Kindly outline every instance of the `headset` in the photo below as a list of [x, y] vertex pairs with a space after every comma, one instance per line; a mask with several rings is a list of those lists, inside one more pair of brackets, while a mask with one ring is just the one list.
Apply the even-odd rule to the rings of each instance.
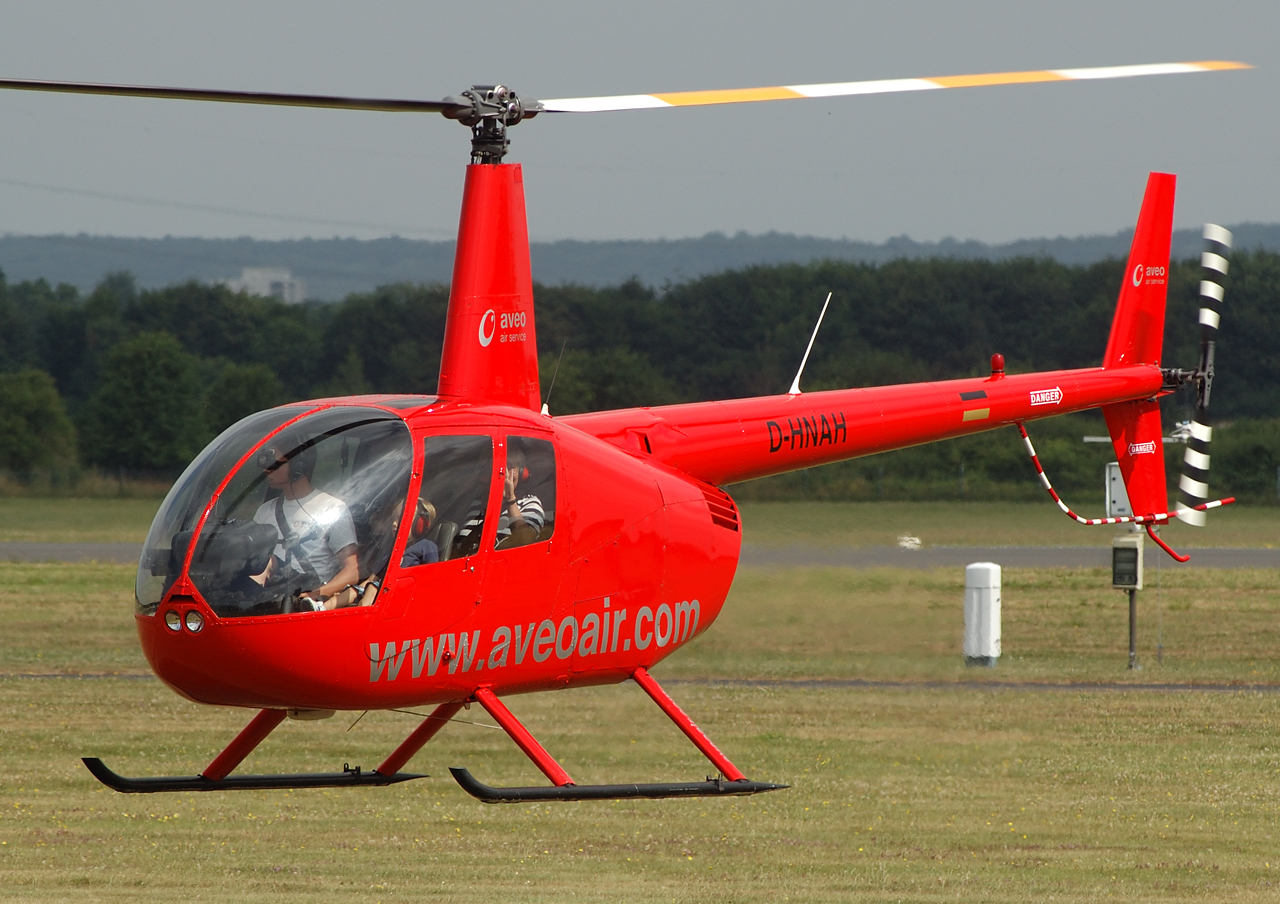
[[417, 502], [415, 514], [412, 526], [412, 535], [418, 537], [424, 537], [431, 527], [436, 517], [436, 511], [433, 505], [429, 501], [420, 498]]
[[518, 472], [520, 480], [528, 480], [530, 472], [526, 464], [525, 452], [521, 449], [513, 446], [509, 449], [507, 462], [508, 470]]
[[282, 465], [286, 465], [289, 482], [292, 483], [304, 478], [311, 479], [314, 473], [317, 461], [317, 452], [313, 441], [303, 439], [291, 448], [288, 442], [272, 444], [259, 450], [255, 460], [258, 467], [265, 471], [273, 471]]

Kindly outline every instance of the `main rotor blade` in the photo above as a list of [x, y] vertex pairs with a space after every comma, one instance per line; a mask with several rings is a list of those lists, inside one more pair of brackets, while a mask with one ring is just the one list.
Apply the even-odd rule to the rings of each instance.
[[1072, 80], [1095, 80], [1253, 68], [1249, 64], [1229, 61], [1202, 61], [1087, 68], [994, 73], [924, 78], [897, 79], [740, 89], [681, 92], [658, 94], [553, 99], [540, 102], [545, 112], [597, 112], [735, 103], [758, 101], [877, 94], [964, 87], [974, 87]]
[[335, 96], [174, 88], [18, 79], [0, 79], [0, 89], [7, 89], [61, 93], [175, 99], [316, 108], [394, 112], [442, 113], [448, 110], [470, 109], [451, 102], [340, 97]]

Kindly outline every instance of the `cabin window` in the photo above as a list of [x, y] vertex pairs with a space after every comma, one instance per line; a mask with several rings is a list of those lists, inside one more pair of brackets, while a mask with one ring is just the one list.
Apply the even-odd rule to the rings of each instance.
[[493, 472], [493, 440], [487, 435], [471, 436], [429, 436], [424, 440], [423, 473], [419, 497], [411, 515], [412, 521], [401, 564], [406, 569], [478, 554], [488, 506]]
[[556, 503], [556, 462], [553, 444], [545, 440], [511, 435], [507, 441], [506, 465], [503, 471], [496, 534], [496, 548], [500, 550], [527, 545], [549, 539], [554, 531]]
[[188, 466], [169, 491], [154, 518], [145, 542], [135, 585], [136, 611], [141, 614], [153, 615], [160, 601], [180, 575], [193, 531], [216, 489], [231, 468], [264, 437], [308, 410], [300, 406], [266, 410], [247, 417], [228, 428], [208, 445]]
[[397, 416], [381, 410], [338, 406], [318, 412], [280, 430], [245, 461], [213, 503], [191, 559], [188, 573], [203, 597], [220, 617], [309, 612], [372, 604], [388, 566], [406, 504], [412, 461], [412, 442], [407, 427]]

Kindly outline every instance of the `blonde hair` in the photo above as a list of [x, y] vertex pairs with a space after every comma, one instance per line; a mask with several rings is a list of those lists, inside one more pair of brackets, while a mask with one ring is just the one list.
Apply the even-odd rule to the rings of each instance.
[[418, 534], [416, 522], [418, 518], [426, 518], [426, 524], [422, 531], [423, 536], [435, 522], [437, 516], [437, 512], [433, 504], [429, 501], [420, 497], [417, 502], [415, 514], [414, 535]]

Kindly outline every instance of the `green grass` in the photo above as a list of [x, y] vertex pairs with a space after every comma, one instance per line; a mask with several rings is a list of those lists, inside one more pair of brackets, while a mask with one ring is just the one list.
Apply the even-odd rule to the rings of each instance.
[[[1161, 573], [1158, 593], [1153, 569], [1148, 574], [1148, 589], [1138, 594], [1140, 672], [1127, 672], [1128, 626], [1127, 594], [1111, 589], [1108, 569], [1004, 569], [1002, 576], [1002, 635], [1004, 654], [995, 670], [967, 668], [962, 661], [964, 569], [915, 570], [818, 568], [741, 569], [722, 617], [696, 644], [660, 665], [659, 672], [682, 677], [784, 678], [853, 677], [874, 680], [923, 680], [1073, 682], [1235, 682], [1280, 684], [1280, 574], [1272, 570], [1191, 569]], [[1157, 643], [1163, 639], [1163, 657], [1157, 663]]]
[[[896, 546], [900, 535], [918, 536], [925, 546], [1109, 546], [1115, 527], [1086, 527], [1069, 519], [1046, 497], [1042, 502], [742, 502], [743, 541], [771, 547], [795, 543], [829, 546]], [[1209, 513], [1208, 526], [1199, 529], [1175, 521], [1162, 528], [1162, 536], [1175, 547], [1273, 547], [1280, 543], [1280, 507], [1232, 505]], [[1085, 517], [1102, 517], [1102, 509], [1081, 511]]]
[[[6, 776], [0, 831], [4, 900], [161, 901], [195, 898], [240, 901], [668, 901], [1097, 900], [1272, 900], [1280, 872], [1275, 847], [1278, 790], [1274, 701], [1254, 695], [888, 691], [677, 688], [677, 694], [705, 728], [755, 776], [793, 783], [793, 789], [751, 799], [490, 807], [474, 802], [443, 776], [445, 765], [461, 763], [491, 782], [533, 783], [541, 780], [500, 733], [468, 725], [451, 725], [414, 764], [438, 776], [392, 789], [125, 796], [97, 787], [74, 758], [91, 750], [125, 771], [197, 770], [243, 720], [184, 703], [155, 683], [112, 681], [62, 682], [48, 690], [23, 681], [0, 682]], [[515, 700], [515, 711], [580, 780], [695, 777], [705, 768], [633, 686]], [[339, 760], [372, 763], [411, 727], [407, 717], [371, 715], [349, 734], [344, 722], [284, 725], [244, 767], [251, 770], [333, 768]]]
[[0, 497], [0, 542], [142, 542], [161, 501], [157, 498], [127, 498], [123, 499], [83, 498]]
[[[793, 784], [788, 790], [747, 799], [485, 806], [464, 795], [445, 768], [462, 764], [492, 784], [541, 784], [544, 780], [510, 742], [477, 706], [465, 711], [409, 765], [433, 777], [387, 789], [120, 796], [94, 782], [77, 758], [96, 754], [125, 775], [198, 772], [247, 721], [248, 713], [191, 705], [146, 675], [131, 618], [131, 566], [0, 565], [0, 847], [0, 901], [476, 901], [916, 901], [1273, 900], [1280, 883], [1280, 748], [1276, 741], [1279, 695], [1250, 692], [1036, 689], [994, 686], [990, 681], [1280, 683], [1276, 668], [1280, 575], [1266, 571], [1185, 570], [1161, 580], [1165, 661], [1154, 663], [1154, 591], [1141, 594], [1143, 672], [1127, 674], [1124, 595], [1109, 589], [1100, 570], [1004, 570], [1004, 656], [994, 672], [960, 666], [961, 570], [747, 569], [740, 574], [723, 616], [706, 634], [655, 670], [684, 708], [751, 777]], [[700, 779], [709, 767], [633, 684], [511, 698], [513, 710], [579, 782]], [[371, 768], [417, 724], [408, 714], [371, 713], [351, 728], [355, 713], [319, 723], [286, 722], [243, 765], [244, 772], [332, 771], [346, 762]], [[902, 688], [770, 683], [771, 678], [887, 678], [916, 684]], [[116, 678], [18, 677], [53, 673], [118, 673]], [[749, 679], [745, 685], [699, 684], [713, 677]]]
[[[741, 504], [745, 542], [768, 546], [800, 543], [833, 546], [894, 546], [903, 533], [919, 537], [926, 546], [952, 545], [1109, 545], [1113, 528], [1081, 526], [1064, 517], [1048, 499], [1040, 502], [873, 502], [851, 503], [821, 502], [745, 502]], [[57, 542], [142, 542], [159, 505], [158, 499], [0, 497], [0, 541]], [[1238, 505], [1211, 512], [1208, 527], [1200, 530], [1175, 522], [1163, 529], [1163, 534], [1175, 547], [1216, 546], [1270, 547], [1280, 543], [1280, 507]]]

